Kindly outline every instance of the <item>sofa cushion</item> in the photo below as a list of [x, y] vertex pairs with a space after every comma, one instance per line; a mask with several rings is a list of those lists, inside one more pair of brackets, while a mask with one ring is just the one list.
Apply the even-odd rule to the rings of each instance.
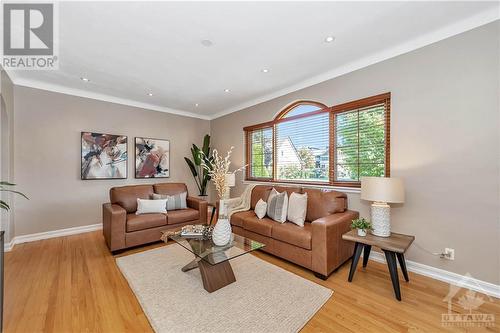
[[255, 215], [252, 217], [248, 217], [243, 220], [243, 227], [244, 229], [264, 236], [271, 237], [272, 229], [273, 225], [279, 224], [272, 220], [266, 217], [267, 218], [260, 219]]
[[270, 194], [268, 198], [267, 207], [267, 216], [273, 220], [280, 223], [284, 223], [287, 219], [288, 203], [288, 196], [286, 190], [280, 193], [273, 189]]
[[305, 223], [304, 227], [298, 226], [290, 222], [288, 222], [281, 224], [275, 223], [272, 228], [271, 238], [293, 245], [309, 250], [311, 250], [312, 228], [310, 223]]
[[182, 183], [158, 183], [160, 184], [155, 184], [153, 185], [154, 193], [168, 195], [172, 195], [179, 194], [183, 192], [188, 192], [186, 184]]
[[254, 210], [257, 202], [261, 199], [266, 202], [267, 202], [268, 197], [273, 187], [272, 186], [262, 185], [257, 185], [252, 189], [251, 200], [251, 209]]
[[240, 227], [243, 227], [243, 220], [246, 218], [250, 217], [254, 217], [257, 215], [251, 210], [248, 211], [238, 212], [231, 215], [231, 217], [230, 221], [232, 225]]
[[155, 200], [160, 200], [165, 199], [167, 200], [166, 204], [166, 208], [169, 212], [171, 210], [186, 209], [187, 207], [187, 192], [183, 192], [176, 194], [172, 195], [162, 194], [153, 193], [152, 195], [152, 199]]
[[346, 194], [340, 192], [334, 191], [323, 190], [315, 189], [304, 189], [303, 192], [308, 194], [306, 221], [311, 222], [322, 217], [330, 215], [334, 213], [340, 213], [344, 212], [347, 208], [347, 198]]
[[169, 225], [174, 224], [190, 221], [197, 220], [199, 220], [199, 211], [191, 208], [175, 210], [168, 211], [168, 220], [167, 222]]
[[277, 192], [281, 193], [284, 191], [288, 192], [287, 193], [287, 195], [289, 198], [291, 194], [295, 192], [298, 193], [303, 193], [301, 187], [293, 186], [274, 186]]
[[167, 215], [159, 213], [149, 214], [136, 215], [135, 213], [130, 213], [132, 214], [127, 214], [126, 229], [127, 232], [132, 232], [152, 228], [167, 225]]
[[150, 197], [153, 192], [153, 186], [149, 185], [137, 185], [133, 186], [114, 187], [110, 189], [110, 200], [112, 204], [117, 204], [123, 207], [128, 213], [134, 213], [137, 209], [137, 198], [144, 199], [150, 199]]

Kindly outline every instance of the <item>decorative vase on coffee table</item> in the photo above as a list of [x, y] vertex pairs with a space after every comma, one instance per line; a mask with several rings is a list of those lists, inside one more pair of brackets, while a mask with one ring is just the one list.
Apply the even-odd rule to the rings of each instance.
[[228, 216], [227, 215], [227, 208], [224, 200], [220, 200], [219, 207], [219, 216], [216, 224], [213, 230], [212, 235], [212, 240], [215, 245], [219, 246], [223, 246], [229, 243], [231, 239], [232, 231]]

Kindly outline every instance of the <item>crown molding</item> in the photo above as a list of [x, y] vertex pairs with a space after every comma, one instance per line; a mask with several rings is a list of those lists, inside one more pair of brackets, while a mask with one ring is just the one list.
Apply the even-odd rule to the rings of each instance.
[[99, 93], [92, 92], [80, 89], [65, 87], [60, 85], [42, 82], [42, 81], [26, 79], [16, 76], [12, 70], [8, 70], [7, 73], [11, 79], [14, 85], [38, 89], [53, 92], [74, 96], [92, 99], [107, 102], [139, 108], [149, 110], [167, 113], [182, 116], [206, 120], [211, 120], [213, 117], [198, 114], [186, 111], [161, 106], [132, 100]]
[[234, 106], [219, 112], [211, 116], [211, 120], [221, 117], [288, 94], [329, 80], [343, 75], [398, 56], [418, 49], [476, 28], [491, 23], [500, 19], [500, 13], [497, 7], [484, 11], [468, 18], [452, 24], [391, 48], [385, 50], [337, 68], [288, 87], [280, 90]]

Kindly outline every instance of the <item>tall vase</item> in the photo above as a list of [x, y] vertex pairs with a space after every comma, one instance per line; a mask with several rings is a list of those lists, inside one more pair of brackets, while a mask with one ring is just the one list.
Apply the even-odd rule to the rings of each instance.
[[212, 240], [215, 245], [219, 246], [223, 246], [229, 243], [231, 239], [232, 231], [229, 219], [227, 213], [227, 208], [225, 200], [220, 200], [219, 207], [219, 216], [216, 224], [213, 230], [212, 235]]

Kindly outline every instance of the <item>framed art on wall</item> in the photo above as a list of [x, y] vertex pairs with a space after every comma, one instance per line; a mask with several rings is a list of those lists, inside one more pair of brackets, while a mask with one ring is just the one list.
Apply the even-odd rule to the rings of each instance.
[[81, 132], [81, 180], [104, 179], [127, 179], [127, 163], [128, 159], [127, 142], [127, 136], [88, 132]]
[[166, 178], [170, 177], [170, 145], [169, 140], [155, 139], [150, 138], [136, 137], [135, 140], [135, 178]]

